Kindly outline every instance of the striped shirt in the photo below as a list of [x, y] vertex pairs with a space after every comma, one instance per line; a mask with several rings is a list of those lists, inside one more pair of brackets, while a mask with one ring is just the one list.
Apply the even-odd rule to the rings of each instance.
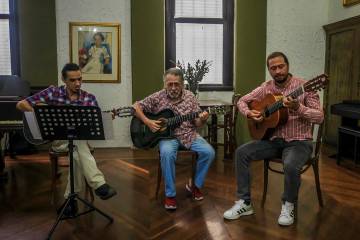
[[[320, 124], [324, 119], [323, 112], [320, 106], [319, 95], [314, 92], [306, 92], [297, 98], [300, 104], [299, 108], [296, 110], [289, 109], [289, 117], [286, 123], [277, 127], [270, 139], [281, 138], [286, 141], [301, 140], [307, 140], [312, 139], [312, 123]], [[265, 82], [260, 86], [240, 99], [237, 104], [239, 111], [246, 116], [250, 112], [248, 105], [253, 100], [261, 101], [267, 94], [280, 95], [288, 95], [298, 87], [307, 81], [296, 77], [292, 77], [285, 87], [281, 88], [276, 85], [274, 80], [270, 80]]]
[[[144, 112], [157, 113], [165, 109], [169, 109], [173, 111], [175, 115], [183, 115], [195, 112], [200, 112], [201, 110], [198, 102], [196, 98], [193, 93], [187, 90], [183, 89], [181, 97], [178, 101], [174, 102], [169, 98], [165, 89], [163, 89], [153, 94], [138, 102], [139, 105]], [[175, 128], [174, 133], [175, 136], [180, 142], [183, 145], [187, 148], [190, 148], [191, 144], [199, 134], [196, 131], [196, 127], [193, 121], [183, 121], [179, 127]]]
[[56, 87], [52, 86], [50, 86], [50, 87], [27, 98], [26, 99], [27, 102], [33, 106], [38, 104], [41, 103], [49, 105], [64, 105], [87, 106], [98, 106], [98, 104], [95, 96], [83, 90], [80, 90], [79, 96], [77, 100], [72, 100], [68, 97], [67, 92], [65, 86]]

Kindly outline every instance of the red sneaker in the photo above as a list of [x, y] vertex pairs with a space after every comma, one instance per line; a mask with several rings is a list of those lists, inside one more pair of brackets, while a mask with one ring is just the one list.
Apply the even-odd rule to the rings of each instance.
[[174, 197], [165, 197], [164, 205], [165, 209], [170, 210], [175, 210], [177, 207], [176, 202], [176, 198]]
[[199, 188], [195, 187], [197, 186], [192, 187], [188, 184], [186, 184], [186, 189], [188, 193], [192, 196], [194, 200], [199, 201], [203, 200], [204, 198], [203, 194], [202, 193]]

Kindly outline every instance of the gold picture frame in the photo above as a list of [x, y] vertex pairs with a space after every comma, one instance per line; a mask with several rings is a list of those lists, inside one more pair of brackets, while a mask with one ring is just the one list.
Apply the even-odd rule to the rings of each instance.
[[121, 78], [120, 72], [121, 64], [120, 56], [121, 52], [120, 44], [121, 34], [121, 27], [119, 23], [105, 23], [83, 22], [70, 22], [69, 25], [70, 53], [70, 61], [79, 65], [82, 73], [83, 82], [94, 83], [121, 83]]
[[343, 6], [347, 6], [346, 7], [354, 5], [360, 3], [360, 0], [343, 0]]

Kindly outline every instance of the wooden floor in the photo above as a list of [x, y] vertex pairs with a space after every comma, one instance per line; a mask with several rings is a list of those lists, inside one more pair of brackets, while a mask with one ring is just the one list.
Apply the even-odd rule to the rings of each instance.
[[[225, 221], [222, 216], [223, 212], [234, 204], [236, 189], [233, 162], [223, 162], [220, 154], [210, 170], [204, 187], [205, 199], [201, 202], [194, 202], [185, 195], [184, 184], [191, 171], [186, 164], [177, 167], [177, 190], [178, 210], [174, 212], [165, 211], [162, 204], [163, 191], [159, 200], [154, 199], [157, 164], [157, 152], [137, 151], [126, 149], [96, 149], [95, 154], [99, 168], [103, 171], [107, 180], [118, 192], [117, 196], [106, 201], [96, 198], [94, 204], [114, 217], [114, 224], [108, 224], [107, 220], [95, 212], [85, 215], [73, 220], [62, 221], [53, 235], [53, 239], [180, 239], [325, 239], [355, 239], [359, 237], [358, 225], [360, 221], [360, 168], [349, 161], [342, 166], [337, 166], [334, 159], [327, 157], [335, 152], [330, 148], [324, 148], [320, 164], [321, 183], [325, 205], [321, 210], [318, 205], [314, 184], [313, 172], [309, 170], [304, 174], [299, 198], [298, 221], [291, 227], [281, 227], [276, 223], [280, 210], [280, 198], [283, 186], [283, 177], [272, 172], [269, 177], [269, 190], [265, 208], [260, 207], [263, 177], [263, 163], [259, 161], [252, 164], [252, 196], [256, 214], [233, 221]], [[18, 156], [17, 160], [7, 159], [6, 163], [10, 178], [7, 183], [0, 183], [0, 239], [45, 239], [56, 217], [56, 208], [62, 203], [67, 171], [66, 167], [61, 169], [63, 173], [56, 193], [58, 202], [54, 205], [50, 205], [50, 167], [46, 152], [35, 155]]]

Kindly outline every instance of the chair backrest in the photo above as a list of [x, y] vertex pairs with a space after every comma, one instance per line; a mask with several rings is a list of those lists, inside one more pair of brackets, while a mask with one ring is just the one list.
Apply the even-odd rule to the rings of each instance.
[[[318, 125], [316, 138], [315, 143], [314, 153], [313, 156], [318, 159], [320, 153], [320, 149], [321, 147], [323, 134], [324, 130], [324, 126], [325, 120], [323, 120], [323, 122], [319, 124], [316, 125]], [[323, 108], [324, 119], [325, 119], [326, 111], [326, 110], [327, 109]], [[316, 124], [313, 124], [313, 136], [314, 134], [314, 129]]]
[[233, 109], [231, 110], [233, 111], [232, 114], [233, 120], [232, 118], [233, 130], [234, 131], [233, 134], [234, 138], [233, 140], [236, 148], [238, 145], [237, 146], [236, 135], [236, 130], [237, 122], [239, 111], [237, 105], [238, 102], [241, 97], [242, 97], [241, 94], [235, 93], [234, 94], [232, 98]]

